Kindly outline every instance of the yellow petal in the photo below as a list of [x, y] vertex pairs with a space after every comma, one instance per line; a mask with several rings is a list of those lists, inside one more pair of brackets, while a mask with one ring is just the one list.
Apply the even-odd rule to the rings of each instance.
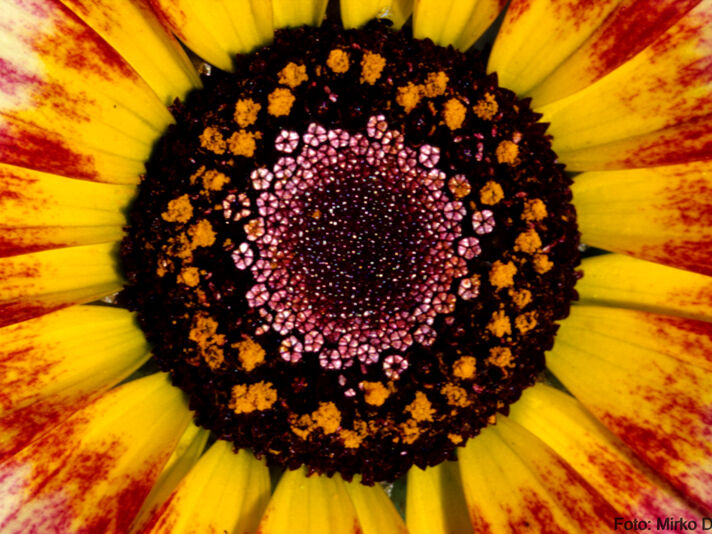
[[124, 385], [108, 393], [87, 407], [62, 422], [58, 426], [0, 465], [0, 530], [5, 533], [48, 532], [126, 532], [135, 514], [172, 451], [191, 417], [180, 390], [170, 385], [164, 374], [157, 374]]
[[542, 121], [552, 123], [548, 131], [554, 137], [553, 147], [562, 161], [567, 162], [567, 153], [644, 134], [682, 123], [694, 117], [706, 115], [712, 102], [712, 70], [709, 65], [712, 54], [712, 1], [705, 0], [683, 17], [653, 43], [629, 61], [585, 89], [568, 97], [536, 109], [543, 114]]
[[485, 428], [479, 436], [470, 440], [464, 448], [458, 450], [459, 465], [466, 499], [475, 532], [507, 533], [518, 532], [546, 533], [557, 532], [579, 532], [584, 525], [587, 532], [605, 532], [609, 530], [616, 513], [602, 498], [586, 484], [583, 478], [546, 445], [525, 429], [503, 416], [497, 415], [497, 425]]
[[233, 452], [231, 444], [219, 439], [180, 483], [155, 516], [142, 528], [135, 532], [172, 534], [202, 532], [230, 532], [249, 533], [255, 531], [269, 499], [270, 491], [270, 479], [267, 467], [247, 451]]
[[96, 33], [61, 4], [55, 3], [30, 4], [17, 0], [4, 1], [0, 25], [4, 81], [0, 89], [0, 147], [3, 162], [73, 177], [115, 182], [134, 183], [143, 169], [143, 161], [149, 156], [153, 142], [172, 121], [172, 117], [159, 98], [131, 67]]
[[274, 23], [274, 28], [295, 27], [304, 25], [319, 26], [324, 18], [326, 11], [328, 0], [302, 0], [298, 1], [290, 0], [272, 0]]
[[[591, 309], [585, 306], [573, 306], [569, 317], [561, 324], [553, 350], [547, 357], [547, 366], [584, 406], [657, 472], [665, 477], [690, 500], [705, 509], [712, 509], [712, 488], [709, 484], [712, 473], [712, 390], [709, 386], [712, 380], [711, 371], [669, 356], [655, 347], [636, 343], [635, 338], [629, 339], [625, 324], [607, 323], [597, 320], [608, 312], [606, 308]], [[662, 323], [657, 326], [666, 333], [663, 337], [684, 343], [684, 339]], [[689, 332], [689, 339], [710, 334]]]
[[346, 488], [356, 511], [362, 534], [409, 534], [403, 521], [390, 498], [386, 494], [380, 485], [368, 486], [361, 484], [360, 477], [356, 476], [352, 482], [346, 483]]
[[708, 161], [665, 167], [619, 171], [590, 172], [577, 176], [572, 189], [578, 214], [577, 218], [583, 241], [592, 246], [706, 274], [712, 274], [712, 160]]
[[406, 21], [411, 16], [413, 5], [413, 0], [342, 0], [340, 2], [342, 23], [345, 28], [357, 28], [363, 25], [373, 18], [385, 18], [391, 20], [396, 28], [401, 28]]
[[444, 462], [434, 467], [423, 469], [413, 466], [408, 473], [406, 505], [406, 523], [411, 534], [467, 534], [472, 530], [457, 463], [453, 462]]
[[600, 0], [593, 2], [586, 0], [538, 0], [533, 2], [529, 0], [512, 0], [496, 38], [488, 64], [488, 72], [497, 72], [499, 84], [520, 94], [525, 93], [540, 82], [585, 41], [622, 0]]
[[561, 99], [586, 87], [625, 62], [649, 45], [701, 0], [656, 0], [652, 1], [622, 0], [586, 41], [538, 85], [527, 94], [533, 98], [536, 105], [541, 105]]
[[348, 494], [345, 483], [337, 473], [331, 477], [315, 475], [306, 477], [304, 467], [284, 473], [269, 503], [258, 529], [258, 534], [291, 534], [297, 532], [301, 534], [354, 534], [362, 532], [355, 509]]
[[579, 293], [581, 302], [586, 303], [637, 309], [707, 321], [712, 321], [712, 278], [702, 275], [616, 254], [611, 254], [585, 259], [582, 263], [584, 275], [577, 283], [576, 288]]
[[153, 8], [164, 23], [194, 52], [208, 62], [224, 70], [232, 70], [232, 56], [239, 53], [246, 53], [271, 41], [273, 33], [271, 2], [263, 0], [150, 0]]
[[50, 250], [0, 259], [0, 326], [15, 323], [75, 304], [90, 302], [101, 298], [121, 289], [122, 281], [118, 273], [115, 256], [117, 247], [117, 243], [108, 243]]
[[117, 241], [123, 237], [123, 227], [126, 223], [124, 212], [135, 191], [133, 186], [101, 184], [82, 180], [73, 180], [24, 168], [0, 164], [0, 256], [9, 256], [51, 248]]
[[521, 398], [511, 408], [510, 418], [534, 434], [549, 446], [569, 464], [625, 518], [642, 518], [651, 520], [672, 516], [698, 520], [680, 498], [664, 484], [660, 484], [648, 469], [638, 460], [608, 431], [598, 422], [571, 396], [542, 384], [538, 384], [524, 392]]
[[110, 46], [114, 48], [153, 90], [164, 104], [171, 105], [175, 98], [183, 98], [188, 91], [201, 85], [199, 78], [187, 56], [177, 41], [160, 23], [152, 11], [144, 4], [130, 0], [60, 0], [101, 36]]
[[413, 34], [415, 38], [421, 39], [430, 38], [437, 44], [443, 46], [452, 45], [460, 50], [466, 50], [478, 39], [496, 18], [507, 2], [503, 0], [415, 0], [413, 10]]

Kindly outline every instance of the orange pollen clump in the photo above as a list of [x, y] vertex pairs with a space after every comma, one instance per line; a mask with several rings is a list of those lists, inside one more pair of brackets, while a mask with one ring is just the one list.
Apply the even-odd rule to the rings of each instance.
[[226, 337], [222, 334], [217, 334], [218, 322], [210, 316], [205, 313], [200, 313], [194, 317], [189, 334], [189, 339], [197, 344], [201, 349], [205, 349], [210, 345], [223, 345]]
[[319, 408], [311, 414], [311, 417], [317, 427], [321, 428], [325, 435], [331, 434], [337, 431], [341, 424], [341, 414], [340, 412], [333, 402], [319, 402]]
[[433, 72], [429, 73], [426, 79], [424, 92], [426, 97], [432, 98], [443, 95], [446, 91], [449, 78], [445, 72], [440, 71], [438, 72]]
[[382, 406], [390, 394], [390, 392], [381, 382], [372, 382], [364, 381], [359, 384], [363, 387], [365, 401], [369, 404], [375, 406]]
[[453, 444], [457, 445], [461, 443], [462, 443], [463, 439], [460, 435], [449, 433], [448, 438]]
[[502, 263], [499, 259], [493, 263], [489, 273], [489, 280], [492, 286], [499, 289], [512, 286], [514, 283], [514, 277], [517, 271], [517, 269], [513, 262]]
[[509, 289], [509, 294], [513, 302], [517, 307], [521, 309], [528, 305], [532, 300], [532, 296], [530, 291], [526, 289], [523, 289], [519, 291], [513, 289]]
[[502, 309], [494, 312], [490, 321], [487, 326], [487, 328], [491, 333], [497, 337], [502, 337], [511, 334], [511, 323], [509, 318]]
[[368, 426], [363, 420], [354, 420], [354, 430], [342, 429], [339, 431], [339, 435], [344, 442], [344, 446], [347, 448], [355, 448], [359, 447], [367, 435], [368, 433]]
[[532, 227], [525, 232], [519, 234], [515, 240], [514, 250], [523, 252], [527, 254], [532, 254], [541, 248], [542, 242], [537, 232]]
[[450, 130], [455, 130], [461, 128], [466, 116], [467, 109], [457, 98], [451, 98], [445, 103], [443, 111], [443, 116], [446, 124]]
[[238, 350], [238, 358], [246, 372], [250, 372], [264, 362], [266, 353], [262, 346], [249, 337], [245, 337], [242, 341], [231, 344], [231, 347]]
[[515, 318], [515, 327], [523, 334], [535, 328], [537, 324], [536, 311], [533, 311], [522, 314]]
[[215, 241], [216, 235], [210, 222], [204, 219], [202, 219], [188, 229], [188, 233], [191, 238], [191, 245], [193, 249], [199, 247], [210, 247]]
[[496, 156], [499, 163], [503, 163], [511, 165], [516, 165], [519, 161], [518, 157], [519, 153], [519, 149], [518, 145], [511, 141], [507, 140], [500, 142], [495, 151]]
[[215, 345], [211, 345], [201, 351], [203, 358], [211, 369], [214, 370], [219, 369], [223, 364], [225, 362], [223, 350], [219, 347]]
[[474, 112], [481, 120], [490, 120], [498, 113], [498, 105], [494, 96], [489, 93], [485, 93], [484, 98], [476, 103], [476, 105], [472, 107]]
[[524, 207], [521, 218], [525, 221], [540, 221], [547, 217], [547, 209], [545, 203], [540, 199], [530, 199], [525, 201]]
[[199, 272], [198, 268], [194, 267], [184, 267], [180, 273], [177, 277], [177, 281], [190, 287], [194, 287], [198, 285], [200, 280]]
[[268, 113], [274, 116], [284, 116], [289, 115], [295, 98], [291, 91], [286, 88], [276, 88], [268, 97]]
[[553, 266], [553, 262], [551, 262], [546, 254], [536, 254], [533, 260], [533, 265], [536, 272], [540, 274], [543, 274], [549, 271]]
[[185, 223], [193, 216], [193, 209], [188, 194], [183, 195], [170, 201], [167, 206], [167, 210], [160, 216], [167, 222], [176, 222]]
[[386, 59], [379, 54], [370, 52], [365, 52], [361, 61], [361, 67], [362, 71], [360, 81], [360, 83], [367, 83], [372, 85], [379, 79], [386, 64]]
[[348, 71], [350, 64], [349, 54], [343, 50], [339, 49], [332, 49], [327, 59], [326, 64], [333, 72], [338, 74], [342, 74]]
[[403, 442], [407, 444], [411, 444], [417, 440], [420, 436], [422, 432], [418, 427], [417, 423], [414, 419], [410, 419], [404, 423], [400, 424], [400, 432]]
[[226, 175], [220, 172], [213, 170], [209, 170], [203, 174], [202, 179], [203, 185], [206, 190], [218, 191], [224, 187], [230, 180]]
[[509, 368], [514, 367], [512, 360], [513, 357], [510, 349], [506, 347], [493, 347], [490, 351], [490, 355], [487, 359], [488, 362], [501, 368]]
[[259, 219], [254, 219], [245, 224], [244, 229], [247, 235], [251, 238], [256, 239], [260, 237], [265, 234], [264, 224], [263, 220]]
[[242, 129], [256, 122], [258, 114], [262, 106], [258, 103], [248, 97], [247, 99], [239, 99], [236, 103], [234, 117], [234, 119]]
[[307, 70], [305, 65], [299, 65], [293, 62], [289, 62], [278, 74], [279, 83], [286, 85], [293, 89], [300, 85], [303, 82], [308, 80]]
[[456, 180], [454, 177], [449, 179], [448, 186], [453, 195], [458, 200], [463, 198], [470, 194], [471, 190], [471, 185], [466, 181]]
[[501, 185], [494, 181], [490, 180], [484, 185], [480, 191], [480, 199], [481, 203], [488, 205], [494, 205], [501, 201], [504, 197], [504, 193]]
[[230, 151], [235, 155], [251, 158], [253, 156], [256, 149], [255, 134], [245, 130], [241, 130], [232, 134], [228, 141]]
[[476, 359], [472, 356], [463, 356], [454, 362], [452, 374], [456, 377], [465, 380], [473, 378], [476, 372]]
[[453, 384], [447, 384], [440, 389], [441, 394], [445, 396], [449, 405], [460, 407], [465, 407], [471, 404], [466, 391], [462, 388]]
[[198, 178], [202, 176], [206, 169], [205, 165], [201, 165], [196, 172], [191, 175], [189, 179], [191, 185], [195, 184]]
[[422, 98], [424, 89], [422, 85], [416, 85], [409, 81], [408, 85], [398, 88], [398, 93], [396, 97], [396, 102], [404, 108], [407, 113], [413, 110], [418, 104]]
[[220, 155], [225, 153], [226, 143], [221, 133], [215, 127], [206, 127], [200, 137], [201, 147], [206, 149], [216, 154]]
[[268, 410], [277, 401], [277, 391], [270, 382], [261, 381], [251, 385], [240, 384], [232, 387], [232, 396], [228, 406], [231, 409], [237, 414]]
[[410, 412], [414, 420], [419, 421], [432, 421], [435, 411], [432, 406], [425, 393], [418, 391], [416, 393], [415, 400], [406, 407], [406, 411]]

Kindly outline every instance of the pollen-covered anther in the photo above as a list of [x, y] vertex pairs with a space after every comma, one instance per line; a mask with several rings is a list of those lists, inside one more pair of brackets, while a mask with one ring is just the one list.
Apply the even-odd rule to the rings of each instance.
[[487, 328], [494, 336], [501, 338], [512, 333], [511, 322], [509, 318], [504, 310], [498, 310], [493, 313], [489, 323], [488, 322]]
[[292, 89], [294, 89], [309, 79], [307, 72], [306, 66], [302, 64], [298, 64], [290, 61], [278, 74], [278, 80], [280, 84], [286, 85]]
[[383, 70], [386, 64], [386, 60], [382, 55], [368, 51], [366, 51], [363, 56], [361, 62], [361, 74], [360, 83], [366, 83], [373, 86], [381, 76]]
[[475, 377], [477, 368], [476, 359], [472, 356], [463, 356], [454, 362], [452, 372], [453, 376], [465, 380], [471, 379]]
[[443, 71], [429, 72], [425, 81], [423, 92], [426, 97], [430, 98], [434, 98], [445, 94], [448, 86], [449, 76]]
[[201, 147], [219, 155], [224, 154], [226, 150], [227, 144], [223, 136], [218, 129], [211, 127], [206, 127], [198, 140], [200, 140]]
[[533, 228], [529, 228], [528, 230], [519, 234], [515, 240], [514, 250], [528, 254], [532, 254], [541, 249], [542, 243], [538, 233]]
[[467, 112], [467, 108], [456, 98], [452, 98], [445, 102], [443, 109], [443, 118], [446, 125], [450, 130], [456, 130], [461, 128], [465, 120]]
[[245, 128], [257, 122], [258, 114], [262, 107], [261, 105], [250, 98], [244, 98], [237, 101], [235, 106], [234, 119], [241, 128]]
[[547, 218], [547, 211], [545, 203], [540, 199], [536, 198], [534, 199], [529, 199], [525, 201], [522, 213], [522, 220], [529, 222], [537, 222]]
[[497, 182], [490, 180], [480, 189], [480, 203], [487, 205], [497, 205], [504, 197], [503, 187]]
[[399, 105], [403, 107], [406, 113], [410, 113], [420, 102], [424, 95], [424, 87], [421, 85], [408, 82], [408, 84], [402, 87], [398, 88], [397, 92], [396, 101]]
[[232, 409], [236, 414], [247, 413], [258, 411], [264, 411], [270, 409], [276, 401], [278, 397], [277, 391], [270, 382], [260, 381], [256, 383], [248, 385], [242, 384], [235, 385], [232, 389], [232, 395], [228, 407]]
[[276, 117], [289, 115], [293, 104], [296, 99], [290, 90], [286, 88], [277, 88], [268, 95], [268, 113]]
[[167, 209], [161, 215], [162, 219], [168, 222], [175, 222], [184, 223], [190, 220], [193, 215], [193, 208], [189, 196], [185, 194], [168, 202]]
[[473, 107], [473, 111], [480, 119], [488, 121], [493, 120], [499, 109], [495, 96], [490, 93], [485, 93], [482, 99], [477, 102]]
[[514, 166], [519, 163], [519, 146], [512, 141], [506, 140], [500, 142], [496, 149], [496, 157], [498, 162]]
[[341, 49], [332, 49], [330, 52], [326, 62], [327, 66], [335, 73], [342, 74], [348, 71], [350, 67], [350, 58], [348, 52]]
[[489, 279], [490, 283], [494, 288], [499, 289], [514, 286], [514, 277], [517, 272], [517, 267], [513, 262], [509, 261], [505, 263], [497, 259], [493, 264], [489, 272]]

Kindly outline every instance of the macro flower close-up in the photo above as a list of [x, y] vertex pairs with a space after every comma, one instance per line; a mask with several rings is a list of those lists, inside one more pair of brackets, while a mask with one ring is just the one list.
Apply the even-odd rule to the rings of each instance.
[[712, 0], [23, 0], [2, 0], [0, 7], [0, 533], [452, 534], [530, 532], [701, 531], [712, 530]]

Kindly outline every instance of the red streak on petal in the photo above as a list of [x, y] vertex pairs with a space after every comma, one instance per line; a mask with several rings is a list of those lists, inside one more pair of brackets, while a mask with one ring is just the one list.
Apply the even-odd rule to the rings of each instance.
[[563, 23], [574, 31], [578, 31], [582, 25], [591, 20], [599, 17], [599, 13], [603, 11], [612, 3], [617, 3], [618, 0], [571, 0], [565, 1], [562, 0], [553, 2], [552, 16], [557, 20]]
[[7, 228], [0, 226], [0, 257], [7, 257], [75, 245], [75, 243], [50, 239], [52, 228], [39, 227], [31, 228]]
[[[667, 348], [666, 353], [673, 357], [681, 353], [700, 360], [701, 364], [705, 361], [712, 363], [712, 323], [690, 319], [660, 315], [651, 313], [640, 313], [652, 327], [655, 338], [661, 340], [663, 346]], [[689, 357], [682, 361], [690, 361]]]
[[67, 307], [74, 302], [44, 302], [37, 300], [24, 299], [26, 300], [18, 300], [11, 302], [0, 302], [0, 327], [1, 327], [31, 319]]
[[666, 241], [661, 244], [649, 245], [642, 245], [639, 249], [625, 251], [626, 253], [652, 261], [712, 276], [712, 237], [707, 236], [693, 240], [686, 240], [681, 237]]
[[508, 24], [512, 24], [516, 22], [521, 16], [529, 10], [532, 4], [532, 0], [513, 0], [510, 5], [507, 11], [506, 18]]
[[160, 6], [171, 3], [164, 0], [146, 0], [161, 23], [168, 31], [173, 33], [180, 39], [184, 41], [186, 40], [185, 34], [182, 30], [185, 26], [187, 18], [186, 14], [176, 5], [172, 6], [170, 13]]
[[12, 408], [14, 402], [19, 396], [13, 393], [22, 393], [26, 391], [37, 391], [45, 382], [41, 379], [49, 373], [55, 364], [47, 361], [43, 356], [47, 350], [51, 350], [51, 346], [45, 348], [41, 351], [34, 349], [31, 343], [21, 349], [13, 351], [4, 351], [0, 348], [0, 368], [20, 370], [21, 372], [12, 373], [13, 379], [9, 381], [7, 373], [2, 379], [3, 388], [0, 392], [0, 405], [5, 410]]
[[[549, 504], [542, 500], [536, 492], [530, 489], [523, 488], [518, 491], [522, 496], [522, 501], [516, 512], [509, 510], [507, 514], [510, 519], [508, 523], [510, 528], [510, 532], [546, 532], [552, 534], [567, 534], [568, 530], [555, 522], [553, 514], [549, 508]], [[521, 511], [525, 511], [524, 515]]]
[[708, 179], [691, 177], [684, 178], [672, 185], [663, 189], [661, 197], [665, 201], [653, 207], [665, 216], [663, 221], [671, 225], [682, 225], [694, 228], [712, 227], [712, 180]]

